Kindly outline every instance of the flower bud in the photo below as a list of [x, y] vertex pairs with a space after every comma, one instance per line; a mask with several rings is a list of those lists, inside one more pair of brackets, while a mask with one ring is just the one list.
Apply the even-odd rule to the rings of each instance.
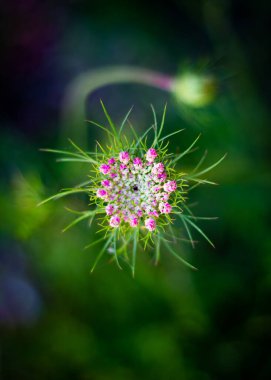
[[156, 227], [156, 223], [154, 219], [153, 218], [149, 218], [145, 220], [145, 227], [150, 231], [154, 231]]
[[160, 203], [159, 205], [159, 209], [161, 213], [165, 214], [169, 214], [172, 210], [172, 206], [168, 203]]
[[112, 186], [112, 185], [111, 181], [107, 180], [104, 180], [101, 182], [102, 186], [103, 186], [107, 188], [111, 188]]
[[108, 164], [111, 165], [112, 165], [116, 162], [114, 158], [110, 158], [109, 160], [108, 158]]
[[113, 205], [109, 204], [105, 207], [106, 213], [108, 215], [112, 215], [115, 209], [115, 207]]
[[143, 165], [142, 162], [142, 160], [138, 157], [136, 157], [133, 161], [133, 162], [135, 169], [141, 169]]
[[138, 223], [138, 219], [135, 215], [131, 215], [130, 218], [129, 222], [131, 227], [137, 227]]
[[206, 106], [211, 103], [214, 99], [217, 92], [217, 85], [216, 81], [214, 77], [209, 75], [202, 75], [190, 72], [187, 72], [177, 77], [172, 86], [172, 91], [177, 99], [183, 103], [189, 106], [197, 108]]
[[107, 174], [109, 173], [111, 168], [110, 166], [106, 164], [102, 164], [99, 169], [101, 173], [106, 175]]
[[121, 221], [119, 217], [117, 216], [112, 216], [110, 219], [110, 223], [109, 221], [110, 226], [115, 228], [118, 227]]
[[146, 154], [146, 158], [149, 163], [150, 161], [150, 163], [154, 161], [157, 156], [157, 153], [155, 149], [154, 148], [150, 148], [147, 152]]
[[123, 164], [127, 164], [129, 162], [130, 158], [129, 153], [125, 151], [126, 152], [120, 152], [119, 155], [119, 159]]
[[108, 194], [106, 190], [102, 189], [98, 189], [97, 192], [97, 196], [98, 198], [102, 198], [102, 199], [106, 198]]
[[158, 163], [154, 165], [152, 169], [152, 174], [158, 175], [156, 174], [162, 174], [164, 171], [164, 167], [163, 163]]
[[164, 186], [164, 190], [169, 193], [175, 191], [177, 189], [177, 185], [176, 181], [169, 181], [165, 183]]

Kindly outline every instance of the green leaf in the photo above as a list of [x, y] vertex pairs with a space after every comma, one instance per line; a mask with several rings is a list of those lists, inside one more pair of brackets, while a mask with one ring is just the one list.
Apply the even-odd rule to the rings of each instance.
[[184, 218], [182, 217], [181, 216], [181, 220], [184, 226], [190, 241], [192, 247], [195, 248], [195, 246], [193, 238], [189, 228]]
[[159, 142], [165, 141], [164, 140], [169, 138], [170, 137], [183, 131], [184, 131], [184, 129], [180, 129], [180, 130], [175, 131], [167, 135], [162, 138], [159, 139]]
[[96, 126], [103, 130], [112, 137], [115, 138], [115, 136], [109, 129], [105, 127], [100, 124], [90, 120], [86, 120], [87, 122]]
[[52, 200], [55, 200], [66, 196], [69, 195], [82, 192], [87, 192], [87, 189], [75, 189], [77, 188], [70, 190], [61, 192], [50, 197], [40, 202], [37, 206], [40, 206]]
[[111, 236], [107, 241], [100, 252], [99, 253], [92, 267], [90, 272], [92, 273], [94, 270], [96, 266], [100, 260], [108, 246], [109, 246], [113, 238], [113, 235], [111, 235]]
[[133, 243], [132, 260], [132, 273], [133, 277], [135, 276], [135, 272], [136, 258], [137, 250], [138, 234], [138, 229], [136, 228], [134, 232], [133, 239]]
[[92, 220], [95, 216], [96, 210], [92, 211], [86, 212], [85, 213], [74, 220], [67, 226], [62, 230], [62, 232], [66, 232], [67, 230], [75, 225], [81, 221], [86, 219], [90, 217], [91, 216], [92, 216]]
[[138, 147], [139, 143], [140, 145], [142, 141], [145, 137], [150, 131], [151, 130], [155, 127], [152, 125], [152, 126], [148, 128], [140, 138], [135, 145], [135, 148]]
[[87, 249], [94, 246], [104, 240], [105, 240], [105, 236], [101, 237], [103, 238], [98, 239], [84, 247], [84, 249]]
[[158, 142], [160, 137], [164, 126], [166, 113], [167, 107], [167, 102], [164, 107], [162, 118], [159, 130], [156, 141], [156, 145]]
[[153, 112], [154, 124], [154, 135], [155, 133], [153, 144], [151, 145], [155, 146], [157, 142], [158, 138], [158, 127], [156, 113], [154, 108], [152, 104], [151, 103], [152, 114]]
[[196, 230], [200, 233], [211, 246], [215, 247], [213, 243], [212, 242], [202, 230], [193, 222], [192, 221], [192, 220], [188, 218], [184, 215], [182, 215], [182, 218]]
[[216, 162], [205, 169], [201, 171], [190, 176], [190, 179], [192, 179], [196, 177], [198, 177], [210, 171], [218, 165], [224, 160], [227, 155], [226, 153], [224, 156], [223, 156], [217, 161]]
[[160, 253], [161, 237], [159, 232], [157, 235], [157, 241], [155, 247], [155, 265], [158, 265], [158, 263], [160, 259]]
[[[90, 164], [91, 162], [90, 160], [87, 160], [83, 158], [82, 159], [76, 158], [60, 158], [55, 161], [60, 162], [81, 162], [85, 163]], [[93, 161], [92, 163], [98, 164], [97, 163], [97, 162], [93, 160]]]
[[133, 109], [133, 106], [132, 106], [124, 118], [121, 124], [119, 131], [119, 136], [120, 136], [127, 120], [128, 120], [128, 118], [130, 115]]
[[185, 265], [191, 269], [195, 270], [199, 270], [191, 264], [189, 263], [175, 252], [170, 246], [165, 239], [161, 239], [163, 240], [163, 242], [167, 248], [173, 255], [174, 256]]
[[190, 152], [193, 147], [199, 139], [201, 135], [200, 133], [199, 135], [193, 142], [185, 151], [181, 153], [174, 159], [173, 159], [172, 163], [174, 163], [178, 161], [183, 157]]
[[119, 267], [120, 270], [122, 270], [122, 268], [120, 264], [118, 259], [117, 248], [117, 232], [116, 229], [114, 233], [113, 244], [114, 256], [118, 267]]
[[102, 106], [104, 113], [113, 132], [115, 138], [119, 137], [118, 136], [118, 134], [115, 126], [106, 109], [101, 99], [100, 102]]
[[60, 150], [49, 149], [45, 149], [43, 148], [39, 150], [42, 151], [52, 153], [61, 154], [70, 156], [74, 157], [78, 159], [81, 159], [87, 162], [92, 162], [96, 164], [97, 164], [97, 161], [94, 160], [88, 156], [72, 152]]
[[192, 173], [196, 172], [196, 170], [198, 170], [200, 166], [201, 166], [204, 161], [206, 157], [208, 152], [206, 151], [208, 150], [206, 150], [201, 158], [198, 163], [192, 171]]
[[136, 140], [137, 142], [139, 140], [139, 136], [137, 135], [136, 131], [130, 121], [128, 119], [128, 123]]

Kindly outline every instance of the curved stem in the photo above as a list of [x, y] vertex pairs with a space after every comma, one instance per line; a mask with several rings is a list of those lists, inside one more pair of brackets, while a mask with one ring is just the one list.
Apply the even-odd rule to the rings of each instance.
[[77, 129], [78, 124], [82, 126], [85, 120], [86, 100], [89, 95], [96, 90], [102, 87], [118, 83], [138, 83], [154, 87], [166, 91], [171, 91], [174, 81], [173, 77], [156, 72], [144, 69], [126, 66], [110, 66], [102, 69], [92, 70], [79, 75], [68, 87], [62, 105], [62, 115], [61, 115], [66, 136], [67, 136], [67, 132], [71, 138], [75, 135], [75, 129], [76, 131], [77, 141], [80, 140], [84, 141], [84, 128]]

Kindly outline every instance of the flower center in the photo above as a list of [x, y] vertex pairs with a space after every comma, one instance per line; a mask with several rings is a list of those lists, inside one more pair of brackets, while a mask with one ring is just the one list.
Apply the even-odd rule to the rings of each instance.
[[128, 152], [121, 152], [118, 158], [113, 157], [108, 160], [108, 164], [101, 164], [100, 171], [106, 178], [101, 183], [104, 189], [98, 189], [97, 196], [104, 199], [107, 204], [105, 208], [106, 212], [110, 217], [110, 225], [115, 228], [123, 221], [129, 223], [133, 227], [137, 226], [141, 218], [143, 218], [147, 229], [151, 231], [155, 229], [156, 223], [155, 218], [157, 218], [162, 214], [167, 214], [171, 212], [172, 206], [167, 202], [171, 192], [175, 191], [177, 186], [176, 181], [167, 181], [167, 174], [163, 163], [159, 162], [154, 162], [157, 155], [152, 148], [147, 153], [145, 159], [137, 157], [132, 160]]

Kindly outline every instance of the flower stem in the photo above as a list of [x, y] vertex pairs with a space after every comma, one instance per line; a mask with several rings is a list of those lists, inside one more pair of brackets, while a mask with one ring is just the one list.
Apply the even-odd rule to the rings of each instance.
[[86, 103], [87, 97], [97, 89], [110, 85], [120, 83], [136, 83], [146, 85], [170, 92], [174, 83], [174, 78], [156, 71], [152, 71], [145, 69], [126, 66], [109, 66], [105, 68], [88, 71], [78, 76], [68, 87], [62, 105], [62, 112], [63, 130], [65, 137], [74, 138], [76, 134], [76, 141], [84, 144], [86, 140], [86, 128], [77, 128], [79, 124], [82, 125], [85, 119]]

